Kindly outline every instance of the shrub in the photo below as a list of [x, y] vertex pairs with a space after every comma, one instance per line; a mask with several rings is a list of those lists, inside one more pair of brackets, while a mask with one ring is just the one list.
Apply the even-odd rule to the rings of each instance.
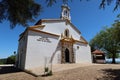
[[11, 55], [11, 56], [7, 58], [6, 63], [7, 64], [15, 64], [16, 58], [16, 56], [15, 55]]

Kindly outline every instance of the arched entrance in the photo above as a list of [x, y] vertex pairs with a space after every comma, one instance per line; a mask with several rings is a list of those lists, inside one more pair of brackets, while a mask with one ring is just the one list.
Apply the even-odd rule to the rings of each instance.
[[70, 62], [70, 57], [69, 59], [70, 54], [69, 56], [69, 51], [66, 47], [65, 52], [65, 62]]
[[72, 35], [70, 38], [70, 34], [68, 29], [67, 28], [63, 34], [61, 34], [61, 63], [75, 63], [75, 60], [74, 55], [75, 57], [73, 49], [73, 45], [75, 41], [72, 37]]

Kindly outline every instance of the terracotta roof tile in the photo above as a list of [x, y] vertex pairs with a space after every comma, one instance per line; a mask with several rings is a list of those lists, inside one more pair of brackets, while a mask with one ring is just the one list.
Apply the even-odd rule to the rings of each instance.
[[99, 50], [96, 50], [91, 53], [95, 54], [105, 54], [103, 52]]

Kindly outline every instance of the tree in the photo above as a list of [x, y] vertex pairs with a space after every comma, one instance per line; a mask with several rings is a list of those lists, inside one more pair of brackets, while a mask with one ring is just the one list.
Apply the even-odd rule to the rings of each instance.
[[114, 26], [118, 24], [115, 23], [111, 28], [105, 28], [105, 29], [100, 31], [90, 42], [91, 47], [94, 49], [97, 49], [95, 48], [100, 49], [106, 52], [106, 53], [110, 53], [108, 54], [112, 56], [112, 63], [116, 63], [115, 60], [115, 58], [118, 56], [116, 55], [120, 49], [120, 44], [119, 46], [120, 42], [118, 34], [120, 34], [120, 30], [119, 26]]
[[[0, 0], [0, 22], [4, 22], [2, 21], [7, 20], [10, 22], [10, 28], [13, 28], [17, 25], [21, 25], [25, 27], [29, 26], [28, 25], [28, 22], [32, 22], [36, 20], [34, 19], [39, 16], [40, 12], [42, 12], [42, 7], [40, 3], [39, 4], [34, 1], [36, 0]], [[51, 6], [58, 1], [55, 0], [43, 0], [46, 1], [47, 5], [47, 6]], [[69, 1], [67, 0], [63, 0], [63, 2]]]
[[1, 60], [0, 58], [0, 64], [5, 64], [6, 62], [6, 58], [2, 58]]
[[106, 5], [108, 5], [108, 6], [113, 3], [115, 3], [114, 10], [115, 12], [116, 8], [117, 10], [119, 6], [120, 8], [120, 0], [102, 0], [100, 4], [100, 8], [105, 8]]
[[[115, 2], [114, 11], [120, 7], [120, 0], [101, 0], [100, 4], [100, 8], [104, 8], [103, 9], [108, 5], [108, 6], [113, 3], [114, 4]], [[57, 2], [57, 0], [46, 0], [48, 4], [48, 6], [52, 6], [53, 4]], [[74, 0], [62, 0], [64, 4], [65, 3], [68, 3], [68, 1], [72, 1], [71, 2]], [[90, 0], [85, 0], [88, 1], [92, 1]], [[81, 1], [83, 0], [79, 0]]]
[[3, 20], [8, 20], [10, 23], [10, 27], [13, 28], [18, 24], [18, 25], [27, 26], [28, 26], [28, 22], [32, 22], [36, 19], [33, 18], [36, 18], [39, 14], [39, 13], [41, 10], [41, 5], [37, 3], [36, 4], [34, 0], [0, 0], [0, 22], [5, 21]]
[[[56, 3], [57, 3], [58, 0], [46, 0], [47, 4], [47, 6], [51, 6]], [[72, 2], [73, 0], [63, 0], [61, 1], [65, 4], [68, 4], [69, 1]]]
[[[29, 26], [28, 23], [28, 22], [32, 22], [36, 20], [34, 19], [39, 16], [40, 12], [42, 12], [42, 7], [40, 3], [42, 2], [36, 3], [35, 0], [0, 0], [0, 22], [4, 22], [2, 21], [7, 20], [10, 22], [10, 28], [13, 28], [17, 25], [21, 25], [25, 27]], [[113, 1], [117, 1], [116, 2], [114, 10], [118, 9], [118, 8], [120, 5], [120, 0], [102, 0], [100, 4], [100, 5], [101, 8], [105, 8], [106, 4], [109, 5], [115, 2]], [[42, 0], [46, 2], [47, 6], [51, 6], [59, 1], [57, 0]], [[64, 3], [66, 4], [70, 1], [71, 2], [74, 0], [60, 0]], [[85, 0], [88, 1], [90, 0]], [[83, 0], [79, 0], [81, 1]]]
[[117, 17], [117, 21], [116, 19], [115, 22], [113, 25], [115, 28], [115, 36], [114, 36], [118, 42], [119, 40], [120, 42], [120, 37], [118, 37], [120, 34], [120, 26], [119, 28], [120, 24], [120, 13]]
[[12, 55], [8, 57], [6, 61], [6, 64], [15, 64], [16, 59], [16, 55]]

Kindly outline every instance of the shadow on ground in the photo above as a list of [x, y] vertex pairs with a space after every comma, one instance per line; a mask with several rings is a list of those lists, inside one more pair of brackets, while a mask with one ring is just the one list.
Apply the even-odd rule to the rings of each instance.
[[21, 72], [21, 70], [17, 68], [16, 68], [13, 66], [4, 66], [0, 67], [0, 74], [13, 73], [17, 72]]
[[97, 80], [120, 80], [120, 69], [104, 69], [102, 70], [104, 75], [102, 78], [98, 78]]

